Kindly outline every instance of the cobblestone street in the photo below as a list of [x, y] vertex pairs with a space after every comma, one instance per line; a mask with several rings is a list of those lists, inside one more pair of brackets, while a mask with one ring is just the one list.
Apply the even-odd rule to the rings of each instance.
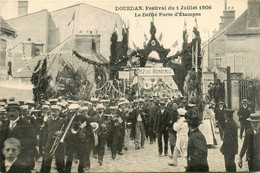
[[[151, 144], [147, 141], [144, 149], [135, 150], [133, 141], [130, 142], [130, 147], [128, 151], [124, 151], [124, 155], [117, 155], [116, 160], [111, 160], [111, 151], [106, 149], [105, 157], [104, 158], [103, 164], [104, 165], [100, 166], [95, 158], [91, 157], [91, 167], [89, 172], [184, 172], [186, 164], [186, 158], [178, 158], [178, 166], [174, 167], [168, 166], [168, 164], [172, 160], [167, 156], [158, 157], [157, 143]], [[209, 170], [212, 172], [225, 172], [224, 158], [220, 151], [220, 146], [223, 144], [219, 137], [218, 128], [216, 133], [218, 145], [214, 147], [208, 149], [208, 156]], [[237, 166], [237, 172], [243, 172], [248, 171], [247, 164], [244, 156], [243, 161], [243, 168], [241, 169]], [[35, 171], [39, 171], [41, 163], [42, 162], [38, 162], [35, 168]], [[74, 162], [72, 172], [77, 172], [77, 165]], [[239, 139], [239, 153], [243, 141]], [[238, 161], [238, 156], [237, 154], [235, 159], [236, 165]], [[53, 166], [52, 171], [56, 172]], [[52, 165], [54, 166], [55, 161]]]

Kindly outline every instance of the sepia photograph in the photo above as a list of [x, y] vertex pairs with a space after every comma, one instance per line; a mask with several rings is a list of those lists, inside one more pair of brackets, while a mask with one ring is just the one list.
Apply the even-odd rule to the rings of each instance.
[[99, 172], [260, 172], [260, 0], [79, 0], [1, 0], [0, 6], [0, 173], [76, 173]]

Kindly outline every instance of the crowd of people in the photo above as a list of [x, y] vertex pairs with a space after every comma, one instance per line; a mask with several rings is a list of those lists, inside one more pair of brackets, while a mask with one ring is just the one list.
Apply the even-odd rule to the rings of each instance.
[[[157, 143], [158, 147], [158, 157], [169, 156], [171, 159], [169, 166], [178, 166], [178, 157], [185, 157], [187, 161], [186, 172], [208, 172], [209, 168], [207, 159], [209, 146], [217, 145], [215, 130], [215, 125], [219, 126], [220, 136], [223, 143], [220, 150], [224, 157], [227, 172], [228, 171], [236, 171], [235, 156], [238, 152], [238, 143], [237, 126], [233, 118], [234, 111], [226, 108], [221, 100], [217, 106], [212, 102], [205, 102], [201, 114], [195, 103], [188, 103], [186, 99], [182, 97], [178, 98], [165, 97], [161, 98], [157, 96], [147, 97], [148, 96], [140, 97], [130, 101], [125, 98], [110, 100], [105, 96], [102, 98], [92, 98], [88, 101], [78, 100], [68, 100], [62, 97], [48, 100], [43, 100], [36, 105], [33, 101], [15, 101], [15, 99], [2, 99], [0, 102], [1, 133], [0, 144], [2, 151], [0, 159], [1, 163], [0, 172], [30, 172], [34, 169], [36, 160], [42, 157], [41, 169], [39, 171], [43, 173], [49, 173], [51, 170], [52, 161], [55, 157], [55, 167], [59, 173], [67, 172], [71, 172], [73, 161], [78, 160], [78, 172], [83, 172], [89, 170], [91, 166], [90, 157], [94, 157], [102, 167], [105, 152], [110, 152], [112, 161], [116, 159], [117, 155], [124, 155], [125, 152], [131, 152], [129, 149], [129, 142], [134, 140], [135, 150], [142, 150], [145, 146], [147, 142], [151, 144]], [[245, 100], [241, 109], [237, 112], [241, 123], [241, 140], [244, 128], [246, 130], [244, 142], [239, 157], [239, 167], [242, 167], [242, 158], [247, 151], [247, 158], [250, 171], [259, 171], [260, 152], [259, 137], [260, 115], [253, 114], [246, 112]]]

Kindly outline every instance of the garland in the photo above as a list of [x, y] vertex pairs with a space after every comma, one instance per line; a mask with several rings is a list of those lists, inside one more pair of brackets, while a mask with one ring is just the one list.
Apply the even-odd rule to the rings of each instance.
[[74, 50], [72, 50], [72, 54], [80, 60], [89, 64], [95, 65], [96, 66], [103, 67], [116, 66], [129, 59], [131, 57], [127, 56], [124, 56], [119, 62], [115, 63], [116, 64], [110, 62], [108, 63], [102, 63], [91, 60], [81, 55], [76, 51]]
[[[117, 66], [123, 62], [131, 59], [133, 54], [127, 56], [123, 56], [123, 57], [119, 62], [115, 63], [116, 64], [110, 62], [108, 63], [102, 63], [91, 60], [81, 55], [75, 50], [73, 48], [72, 53], [72, 54], [80, 60], [89, 64], [93, 64], [92, 65], [104, 67]], [[168, 62], [177, 58], [185, 53], [187, 51], [181, 51], [183, 52], [178, 52], [174, 55], [164, 59], [165, 60], [159, 60], [154, 58], [148, 57], [142, 57], [138, 54], [137, 53], [136, 57], [143, 58], [150, 61], [158, 63], [168, 63]]]

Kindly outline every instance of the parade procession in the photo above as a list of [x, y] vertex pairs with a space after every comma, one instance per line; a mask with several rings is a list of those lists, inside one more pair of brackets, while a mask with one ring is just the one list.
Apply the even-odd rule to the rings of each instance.
[[260, 0], [223, 0], [218, 4], [216, 0], [197, 3], [188, 0], [184, 2], [180, 1], [129, 1], [123, 3], [118, 0], [94, 1], [37, 1], [25, 0], [11, 1], [7, 0], [0, 2], [0, 39], [0, 149], [0, 173], [18, 173], [125, 172], [260, 172], [260, 43]]

